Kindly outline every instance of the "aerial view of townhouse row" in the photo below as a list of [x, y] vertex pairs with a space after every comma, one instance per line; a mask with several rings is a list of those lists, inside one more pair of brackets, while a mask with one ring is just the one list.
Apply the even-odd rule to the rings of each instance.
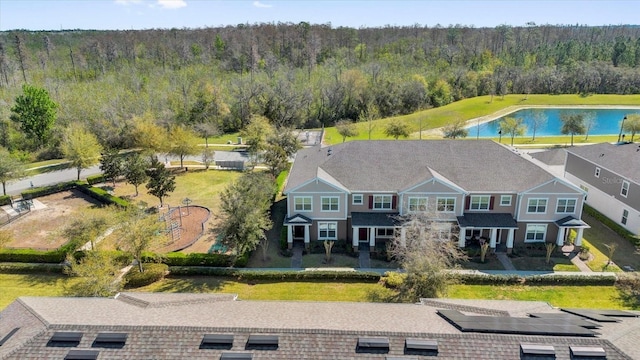
[[[133, 30], [0, 31], [0, 290], [0, 359], [557, 359], [640, 359], [640, 126], [640, 33], [636, 26], [539, 25], [482, 27], [452, 26], [347, 27], [306, 23], [274, 22], [210, 27]], [[212, 4], [176, 1], [188, 7]], [[115, 5], [138, 7], [140, 2]]]

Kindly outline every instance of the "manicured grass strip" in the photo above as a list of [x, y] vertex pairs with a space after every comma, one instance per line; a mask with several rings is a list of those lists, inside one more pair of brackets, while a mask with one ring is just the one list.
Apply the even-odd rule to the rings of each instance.
[[71, 280], [67, 276], [54, 274], [4, 274], [0, 273], [0, 306], [0, 310], [2, 310], [17, 298], [23, 296], [64, 296], [64, 286]]
[[391, 294], [390, 290], [384, 288], [378, 284], [349, 282], [265, 282], [258, 281], [252, 282], [236, 281], [229, 279], [206, 277], [171, 277], [151, 285], [136, 290], [139, 291], [162, 292], [189, 292], [202, 293], [209, 292], [238, 294], [239, 298], [243, 300], [286, 300], [309, 301], [338, 301], [361, 302], [370, 301], [372, 293], [382, 293]]
[[616, 287], [612, 286], [522, 286], [518, 285], [506, 286], [476, 285], [455, 285], [450, 288], [448, 296], [451, 298], [474, 299], [515, 300], [538, 301], [545, 301], [556, 307], [569, 307], [584, 308], [607, 309], [622, 309], [626, 308], [624, 304], [621, 300], [621, 294]]

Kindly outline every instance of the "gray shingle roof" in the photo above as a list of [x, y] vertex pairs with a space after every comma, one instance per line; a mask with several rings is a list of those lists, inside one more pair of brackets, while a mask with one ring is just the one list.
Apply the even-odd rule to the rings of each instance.
[[557, 166], [565, 164], [566, 156], [566, 150], [562, 148], [560, 149], [554, 149], [543, 151], [529, 153], [531, 157], [538, 160], [547, 165], [555, 165]]
[[432, 169], [451, 182], [470, 192], [502, 192], [525, 191], [554, 178], [551, 174], [506, 147], [489, 140], [463, 141], [459, 140], [395, 141], [353, 141], [329, 147], [305, 149], [299, 152], [290, 173], [285, 193], [309, 180], [314, 178], [320, 168], [351, 191], [400, 191], [433, 177]]
[[640, 185], [640, 144], [636, 143], [632, 143], [619, 145], [608, 143], [597, 144], [568, 148], [568, 152], [582, 157], [595, 164], [612, 171]]
[[[599, 331], [606, 335], [596, 338], [559, 337], [469, 333], [462, 333], [436, 313], [436, 309], [451, 308], [464, 313], [506, 316], [522, 316], [528, 312], [560, 312], [541, 302], [485, 301], [430, 299], [418, 304], [392, 304], [370, 303], [246, 301], [234, 301], [233, 297], [201, 294], [146, 294], [130, 293], [116, 299], [84, 298], [21, 298], [0, 313], [0, 337], [17, 324], [22, 328], [0, 348], [0, 359], [24, 359], [63, 358], [71, 349], [100, 350], [99, 359], [219, 359], [223, 351], [241, 352], [250, 351], [255, 359], [382, 359], [386, 356], [403, 356], [405, 339], [437, 340], [438, 344], [438, 359], [519, 359], [520, 343], [553, 345], [556, 351], [556, 359], [569, 359], [569, 346], [597, 346], [604, 348], [609, 360], [638, 358], [633, 346], [639, 342], [640, 318], [625, 318], [621, 323], [607, 323]], [[358, 337], [381, 337], [389, 339], [389, 354], [360, 353], [355, 351]], [[72, 348], [46, 347], [48, 341], [56, 331], [70, 331], [83, 333], [80, 344]], [[128, 333], [126, 344], [120, 349], [91, 347], [97, 335], [104, 332]], [[204, 334], [234, 334], [233, 347], [229, 350], [199, 348]], [[254, 334], [277, 335], [278, 350], [245, 350], [247, 339]], [[132, 304], [132, 298], [148, 305]], [[618, 347], [630, 352], [625, 355]]]

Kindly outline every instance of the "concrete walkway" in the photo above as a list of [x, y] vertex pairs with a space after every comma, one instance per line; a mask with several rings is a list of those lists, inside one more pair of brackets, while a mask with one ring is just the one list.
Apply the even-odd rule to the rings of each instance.
[[511, 271], [515, 271], [517, 270], [506, 253], [502, 252], [497, 252], [495, 253], [499, 261], [503, 266], [505, 270]]
[[371, 268], [370, 253], [370, 249], [369, 245], [367, 245], [363, 244], [359, 245], [359, 252], [358, 256], [359, 260], [359, 268], [363, 269], [367, 269]]
[[293, 244], [292, 253], [293, 254], [291, 260], [291, 268], [302, 268], [302, 261], [304, 246], [302, 243], [298, 242]]

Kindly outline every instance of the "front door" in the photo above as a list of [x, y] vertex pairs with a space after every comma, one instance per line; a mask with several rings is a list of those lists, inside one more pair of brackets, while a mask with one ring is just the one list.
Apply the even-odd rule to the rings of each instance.
[[305, 226], [294, 226], [294, 235], [293, 233], [294, 238], [301, 239], [305, 238], [304, 237], [305, 231]]
[[359, 228], [359, 233], [358, 238], [360, 242], [368, 242], [369, 238], [368, 235], [369, 229], [367, 228]]

